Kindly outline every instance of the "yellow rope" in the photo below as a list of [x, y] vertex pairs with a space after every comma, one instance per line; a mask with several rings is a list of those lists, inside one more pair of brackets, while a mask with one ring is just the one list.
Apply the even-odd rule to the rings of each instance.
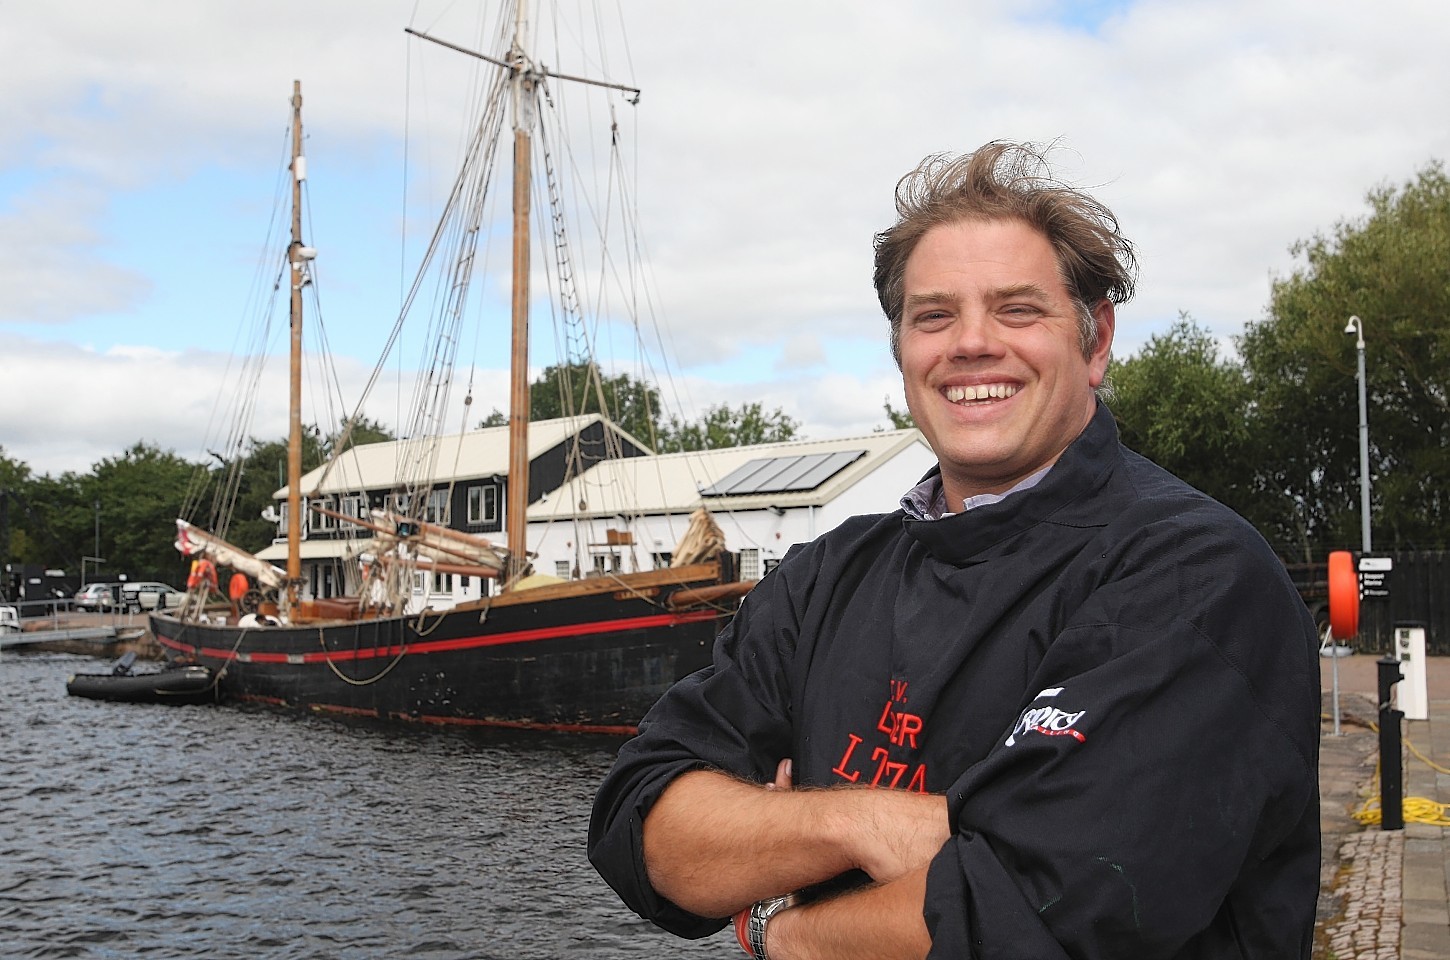
[[[1450, 805], [1440, 803], [1421, 797], [1405, 797], [1402, 802], [1403, 822], [1443, 827], [1450, 827]], [[1353, 819], [1365, 826], [1379, 825], [1382, 820], [1382, 812], [1377, 789], [1373, 795], [1352, 814]]]
[[[1422, 797], [1404, 797], [1402, 801], [1403, 822], [1443, 827], [1450, 827], [1450, 804], [1444, 804]], [[1360, 825], [1373, 826], [1382, 823], [1379, 783], [1380, 779], [1380, 766], [1377, 759], [1370, 797], [1351, 815]], [[1437, 764], [1422, 753], [1406, 736], [1403, 741], [1409, 753], [1438, 773], [1450, 775], [1450, 770]], [[1378, 732], [1378, 726], [1373, 722], [1367, 722], [1367, 726], [1374, 732]]]

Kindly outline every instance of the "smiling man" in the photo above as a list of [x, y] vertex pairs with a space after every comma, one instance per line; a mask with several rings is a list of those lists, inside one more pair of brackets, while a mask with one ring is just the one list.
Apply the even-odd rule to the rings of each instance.
[[1112, 416], [1096, 397], [1107, 372], [1117, 306], [1132, 295], [1135, 259], [1110, 210], [1050, 177], [1044, 155], [1031, 147], [996, 142], [962, 158], [931, 157], [897, 186], [898, 222], [876, 238], [876, 284], [911, 410], [940, 463], [890, 514], [856, 518], [793, 552], [757, 586], [717, 643], [712, 666], [675, 686], [645, 718], [597, 795], [588, 841], [594, 864], [633, 910], [683, 937], [706, 936], [733, 918], [743, 950], [762, 960], [875, 957], [1188, 958], [1309, 957], [1318, 884], [1318, 672], [1314, 626], [1279, 562], [1253, 529], [1230, 511], [1120, 445]]

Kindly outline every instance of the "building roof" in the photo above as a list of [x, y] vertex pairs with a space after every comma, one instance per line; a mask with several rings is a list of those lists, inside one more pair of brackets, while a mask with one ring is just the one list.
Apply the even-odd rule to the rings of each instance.
[[[396, 440], [352, 447], [336, 460], [330, 469], [322, 466], [306, 473], [300, 482], [306, 495], [355, 493], [364, 490], [388, 489], [424, 478], [463, 480], [502, 476], [508, 473], [508, 426], [502, 426], [419, 440]], [[597, 414], [531, 422], [529, 430], [529, 457], [534, 459], [592, 425], [604, 420]], [[641, 450], [649, 448], [611, 422], [610, 427]], [[273, 495], [281, 498], [287, 493], [284, 486]]]
[[926, 444], [919, 430], [913, 428], [830, 440], [806, 440], [602, 461], [528, 508], [529, 522], [560, 520], [570, 516], [605, 517], [616, 515], [686, 513], [704, 504], [715, 510], [739, 510], [820, 506], [831, 501], [889, 459], [915, 443]]

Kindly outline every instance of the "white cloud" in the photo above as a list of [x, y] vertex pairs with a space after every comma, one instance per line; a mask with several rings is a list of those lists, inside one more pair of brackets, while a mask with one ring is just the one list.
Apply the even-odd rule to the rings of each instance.
[[123, 310], [143, 299], [150, 287], [149, 279], [106, 259], [102, 250], [105, 239], [96, 225], [105, 199], [87, 184], [62, 180], [42, 182], [36, 189], [13, 197], [8, 209], [0, 209], [0, 291], [0, 322], [23, 319], [44, 324], [64, 323], [78, 316]]
[[[886, 5], [858, 0], [742, 1], [709, 11], [669, 0], [627, 3], [629, 46], [603, 65], [579, 58], [580, 31], [543, 16], [532, 25], [551, 66], [632, 81], [644, 89], [638, 108], [619, 107], [629, 142], [660, 322], [690, 394], [725, 403], [759, 398], [796, 416], [814, 437], [884, 425], [881, 396], [899, 396], [870, 282], [871, 236], [892, 219], [891, 186], [926, 153], [967, 150], [991, 138], [1062, 140], [1063, 174], [1089, 185], [1113, 207], [1143, 256], [1140, 297], [1120, 313], [1117, 354], [1125, 355], [1185, 310], [1222, 339], [1263, 314], [1272, 279], [1294, 268], [1289, 246], [1361, 213], [1368, 189], [1402, 181], [1450, 149], [1440, 98], [1450, 86], [1450, 6], [1425, 0], [1325, 6], [1305, 0], [1152, 0], [1120, 5], [1092, 29], [1051, 19], [1064, 5], [941, 1]], [[144, 437], [185, 451], [195, 430], [177, 381], [201, 390], [220, 362], [214, 328], [238, 314], [244, 278], [228, 254], [253, 242], [263, 197], [253, 195], [283, 149], [286, 100], [294, 78], [304, 81], [319, 246], [323, 250], [339, 362], [366, 369], [401, 294], [398, 235], [405, 126], [411, 203], [445, 192], [466, 102], [478, 92], [471, 61], [403, 37], [407, 24], [480, 48], [496, 5], [360, 2], [208, 4], [119, 0], [102, 5], [66, 1], [9, 6], [0, 52], [0, 248], [0, 320], [9, 330], [9, 367], [0, 443], [39, 470], [79, 469]], [[214, 223], [183, 221], [162, 190], [204, 173], [219, 192], [245, 174], [248, 189], [215, 197]], [[156, 242], [141, 222], [148, 203], [152, 219], [215, 232], [186, 238], [185, 275], [144, 246]], [[840, 338], [881, 343], [879, 359], [831, 352]], [[478, 380], [498, 383], [495, 361], [480, 356]], [[501, 405], [480, 386], [475, 414]], [[56, 384], [85, 384], [77, 399], [57, 396]], [[163, 350], [150, 358], [113, 349], [130, 345]]]

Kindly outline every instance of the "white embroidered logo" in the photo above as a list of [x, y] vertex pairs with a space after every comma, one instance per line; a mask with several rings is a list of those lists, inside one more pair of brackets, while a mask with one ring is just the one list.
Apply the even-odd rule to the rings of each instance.
[[[1029, 707], [1020, 715], [1012, 732], [1004, 743], [1009, 747], [1014, 746], [1018, 737], [1030, 733], [1037, 733], [1049, 736], [1069, 736], [1080, 742], [1085, 742], [1085, 736], [1074, 727], [1087, 711], [1068, 712], [1049, 705], [1037, 707]], [[1062, 687], [1043, 689], [1033, 701], [1059, 696], [1062, 691]]]

